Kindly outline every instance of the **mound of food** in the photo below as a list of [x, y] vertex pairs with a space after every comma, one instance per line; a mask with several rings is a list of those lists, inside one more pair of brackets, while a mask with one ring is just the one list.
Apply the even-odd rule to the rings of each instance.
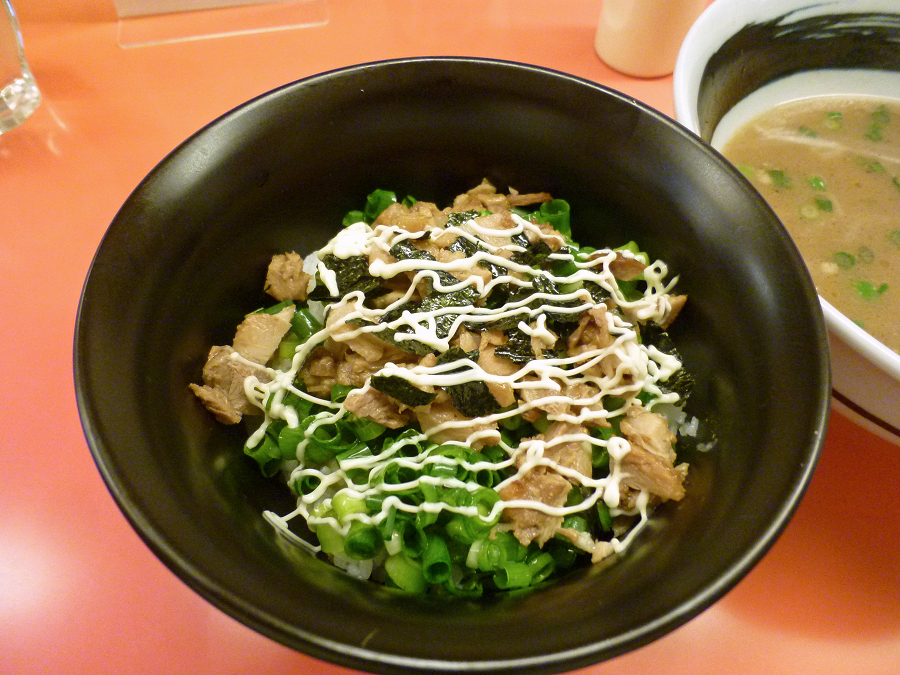
[[[676, 436], [692, 432], [680, 410], [693, 384], [666, 332], [686, 300], [673, 292], [665, 263], [650, 260], [633, 242], [614, 250], [581, 247], [571, 239], [569, 204], [546, 193], [502, 194], [486, 181], [444, 207], [379, 190], [370, 195], [363, 210], [349, 213], [339, 234], [313, 255], [280, 254], [273, 257], [264, 287], [277, 303], [246, 316], [230, 346], [213, 346], [195, 394], [221, 422], [252, 425], [245, 449], [267, 476], [282, 476], [297, 496], [297, 508], [287, 515], [265, 514], [281, 532], [354, 575], [414, 592], [471, 595], [538, 584], [584, 560], [595, 562], [626, 548], [657, 503], [684, 498], [687, 465], [676, 460]], [[289, 528], [299, 516], [316, 535], [317, 544], [298, 538]]]

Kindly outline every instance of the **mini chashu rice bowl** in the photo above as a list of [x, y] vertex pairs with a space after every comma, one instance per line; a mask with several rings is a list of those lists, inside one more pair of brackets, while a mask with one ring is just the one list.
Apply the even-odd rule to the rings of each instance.
[[[687, 463], [675, 464], [676, 432], [693, 436], [699, 424], [682, 413], [690, 376], [680, 373], [680, 394], [665, 385], [682, 367], [676, 351], [663, 352], [651, 341], [650, 327], [663, 332], [678, 315], [686, 297], [672, 295], [666, 264], [628, 250], [568, 248], [564, 234], [509, 210], [512, 205], [554, 203], [548, 193], [504, 196], [485, 182], [454, 200], [454, 207], [440, 212], [434, 204], [392, 204], [371, 225], [361, 221], [346, 226], [325, 247], [303, 259], [295, 253], [274, 255], [266, 279], [266, 292], [280, 302], [277, 315], [252, 313], [239, 325], [233, 348], [213, 347], [202, 386], [190, 386], [213, 413], [226, 424], [241, 420], [241, 411], [265, 415], [245, 446], [264, 468], [279, 464], [260, 451], [273, 422], [281, 419], [291, 437], [279, 470], [295, 488], [313, 479], [316, 487], [299, 495], [297, 509], [283, 517], [268, 510], [264, 515], [290, 540], [314, 553], [324, 549], [333, 563], [357, 577], [384, 579], [385, 558], [407, 552], [402, 528], [389, 533], [379, 555], [351, 555], [334, 539], [361, 523], [379, 526], [399, 510], [407, 514], [455, 513], [485, 521], [485, 537], [455, 537], [470, 548], [465, 567], [454, 569], [456, 577], [479, 569], [479, 553], [496, 532], [512, 532], [523, 547], [537, 542], [536, 556], [555, 534], [596, 562], [624, 550], [645, 524], [653, 504], [684, 498]], [[395, 430], [415, 422], [420, 432], [362, 456], [358, 450], [345, 460], [305, 461], [305, 449], [320, 427], [339, 422], [348, 412]], [[431, 490], [485, 492], [481, 482], [456, 478], [460, 468], [473, 473], [506, 470], [487, 513], [438, 498], [417, 505], [399, 497], [426, 480]], [[328, 305], [310, 299], [310, 310], [324, 325], [286, 358], [277, 342], [289, 333], [296, 301], [329, 295]], [[365, 262], [369, 276], [386, 284], [367, 302], [366, 293], [342, 289], [337, 277], [350, 261]], [[409, 471], [424, 472], [400, 485], [371, 484], [399, 457], [403, 444], [430, 443], [418, 456], [399, 459]], [[611, 520], [602, 540], [566, 525], [564, 517], [588, 512], [601, 507]], [[480, 449], [489, 445], [501, 450], [499, 461], [466, 462], [435, 453], [439, 446]], [[339, 514], [332, 504], [341, 499], [363, 500], [376, 494], [383, 498], [376, 513]], [[498, 425], [521, 420], [544, 423], [527, 438], [503, 442]], [[480, 297], [478, 305], [458, 306], [439, 300], [439, 308], [420, 312], [412, 297], [449, 298], [461, 290], [464, 303]], [[287, 522], [299, 515], [316, 532], [330, 535], [316, 546], [292, 533]], [[295, 396], [329, 409], [304, 422], [284, 397]], [[479, 386], [491, 409], [481, 411], [457, 393], [462, 386]], [[449, 461], [457, 467], [451, 479], [429, 477], [428, 466]], [[225, 351], [244, 387], [235, 391], [231, 374], [218, 372]], [[505, 295], [510, 287], [517, 300], [490, 307], [485, 305], [495, 288]], [[335, 386], [354, 387], [339, 404], [328, 398]], [[600, 478], [591, 474], [595, 448], [605, 459]], [[561, 276], [536, 267], [533, 247]], [[646, 285], [627, 299], [619, 281]], [[554, 563], [546, 556], [541, 578], [551, 575]], [[347, 472], [367, 471], [367, 481], [352, 480]], [[569, 491], [579, 493], [578, 501], [569, 505]]]
[[[826, 335], [814, 288], [796, 251], [774, 214], [728, 163], [673, 120], [599, 84], [534, 66], [471, 58], [434, 57], [365, 64], [306, 78], [244, 104], [188, 139], [147, 176], [119, 211], [97, 250], [79, 307], [74, 357], [77, 400], [89, 447], [116, 503], [140, 536], [169, 569], [210, 603], [256, 631], [311, 656], [368, 672], [420, 675], [462, 671], [509, 675], [566, 672], [603, 661], [648, 643], [693, 618], [735, 586], [779, 537], [806, 490], [824, 438], [830, 392]], [[580, 244], [598, 247], [636, 242], [679, 274], [678, 290], [690, 298], [670, 334], [697, 383], [684, 411], [714, 426], [718, 445], [711, 453], [681, 448], [689, 467], [689, 497], [660, 505], [624, 554], [581, 569], [536, 592], [467, 599], [422, 598], [354, 578], [286, 541], [261, 514], [288, 513], [297, 499], [243, 455], [244, 428], [220, 425], [197, 402], [187, 385], [198, 381], [211, 345], [227, 344], [246, 313], [268, 302], [259, 284], [273, 255], [296, 249], [303, 256], [323, 247], [337, 232], [346, 210], [376, 185], [443, 204], [486, 176], [495, 185], [548, 191], [569, 201]]]

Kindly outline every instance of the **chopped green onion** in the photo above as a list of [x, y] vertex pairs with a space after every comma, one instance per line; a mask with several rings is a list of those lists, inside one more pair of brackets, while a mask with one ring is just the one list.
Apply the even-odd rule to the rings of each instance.
[[744, 175], [747, 179], [754, 179], [756, 175], [756, 171], [752, 166], [748, 165], [737, 165], [736, 167], [740, 173]]
[[352, 413], [347, 413], [342, 421], [357, 437], [362, 443], [367, 443], [379, 437], [386, 431], [386, 427], [378, 423], [366, 418], [361, 418]]
[[277, 443], [282, 459], [296, 459], [297, 449], [301, 441], [303, 441], [305, 435], [303, 431], [300, 427], [294, 427], [284, 426], [280, 431], [277, 438]]
[[580, 532], [588, 532], [590, 528], [587, 519], [583, 516], [579, 514], [573, 514], [564, 518], [562, 525], [563, 528], [571, 529]]
[[839, 129], [842, 125], [843, 116], [841, 112], [826, 112], [826, 118], [824, 122], [825, 126], [831, 130], [835, 130]]
[[559, 199], [554, 199], [540, 205], [538, 212], [544, 222], [548, 223], [557, 231], [565, 237], [571, 237], [570, 214], [570, 206], [566, 201]]
[[421, 556], [423, 576], [428, 583], [440, 584], [446, 581], [450, 578], [452, 570], [451, 558], [446, 543], [443, 538], [436, 536], [430, 536], [426, 547]]
[[278, 350], [278, 355], [279, 359], [292, 359], [297, 349], [302, 343], [292, 332], [288, 332], [283, 340], [279, 343]]
[[294, 490], [300, 495], [306, 495], [315, 491], [321, 484], [321, 479], [315, 475], [302, 475], [293, 485]]
[[805, 126], [800, 126], [798, 130], [801, 135], [812, 138], [816, 138], [819, 134], [814, 130]]
[[348, 515], [355, 514], [366, 513], [367, 511], [364, 499], [352, 496], [346, 491], [341, 490], [331, 499], [331, 506], [337, 519], [343, 521]]
[[545, 415], [532, 422], [535, 429], [540, 433], [545, 433], [550, 426], [550, 422]]
[[883, 173], [885, 170], [884, 166], [876, 160], [864, 157], [857, 157], [856, 163], [868, 173]]
[[307, 444], [304, 451], [304, 458], [310, 462], [322, 464], [328, 461], [338, 454], [347, 451], [359, 442], [352, 430], [344, 423], [319, 424], [312, 433], [308, 433], [309, 427], [315, 422], [321, 421], [322, 416], [329, 417], [330, 413], [320, 413], [319, 415], [308, 417], [302, 421], [300, 427], [307, 436]]
[[773, 184], [776, 188], [781, 188], [786, 189], [791, 187], [791, 181], [788, 175], [782, 170], [769, 170], [767, 173]]
[[308, 308], [297, 308], [291, 319], [291, 329], [297, 336], [301, 342], [306, 342], [314, 334], [322, 330], [322, 324], [312, 314]]
[[816, 205], [819, 210], [825, 212], [833, 212], [833, 204], [831, 200], [827, 199], [816, 199]]
[[498, 588], [502, 590], [517, 588], [523, 588], [529, 586], [532, 581], [532, 570], [526, 563], [520, 562], [511, 562], [503, 565], [494, 575], [493, 579]]
[[397, 201], [396, 194], [392, 191], [377, 189], [368, 195], [366, 203], [363, 211], [366, 222], [370, 223], [376, 220], [380, 214], [392, 204]]
[[857, 292], [864, 300], [869, 301], [875, 300], [885, 293], [888, 289], [888, 285], [884, 283], [877, 287], [870, 282], [863, 280], [855, 283], [854, 286]]
[[277, 473], [281, 465], [282, 458], [282, 454], [277, 441], [272, 435], [266, 433], [258, 444], [252, 448], [245, 445], [244, 450], [245, 454], [252, 458], [258, 463], [263, 474], [267, 477], [272, 477]]
[[[373, 456], [372, 455], [371, 449], [363, 443], [359, 443], [354, 445], [350, 448], [336, 454], [335, 457], [339, 463], [361, 458]], [[361, 420], [365, 422], [369, 420]]]
[[385, 563], [385, 570], [389, 578], [396, 586], [405, 591], [411, 593], [420, 594], [425, 592], [427, 585], [423, 573], [421, 565], [411, 560], [401, 553], [388, 557]]
[[820, 191], [824, 191], [826, 188], [824, 181], [821, 177], [813, 176], [808, 179], [810, 186], [814, 189]]
[[319, 541], [320, 546], [323, 552], [329, 555], [340, 555], [344, 554], [344, 538], [339, 531], [327, 523], [322, 523], [315, 526], [314, 531]]
[[608, 473], [610, 458], [609, 453], [606, 447], [593, 445], [592, 448], [592, 467], [599, 472], [604, 472]]
[[531, 574], [531, 584], [537, 584], [543, 581], [551, 575], [555, 569], [556, 563], [552, 555], [546, 552], [537, 551], [530, 554], [526, 559], [525, 563], [528, 567]]
[[599, 500], [596, 504], [596, 510], [600, 527], [606, 532], [612, 532], [612, 516], [609, 508], [603, 500]]
[[350, 392], [354, 390], [357, 387], [336, 384], [331, 387], [330, 394], [330, 400], [335, 403], [342, 403]]
[[562, 569], [567, 569], [573, 566], [576, 561], [578, 556], [578, 552], [570, 542], [561, 535], [557, 535], [558, 538], [550, 540], [547, 545], [548, 552], [554, 558], [557, 568]]
[[259, 313], [273, 315], [277, 314], [287, 307], [294, 305], [294, 301], [290, 300], [285, 300], [268, 307], [258, 309], [250, 314], [255, 314]]
[[427, 546], [428, 540], [427, 536], [423, 530], [415, 525], [413, 522], [403, 522], [401, 534], [401, 545], [403, 553], [410, 558], [419, 558], [422, 554]]
[[875, 123], [870, 126], [867, 131], [865, 136], [868, 140], [876, 142], [883, 140], [883, 126], [879, 124]]
[[837, 266], [843, 269], [849, 269], [855, 266], [856, 260], [852, 254], [845, 252], [836, 252], [833, 256], [833, 260]]
[[890, 121], [890, 113], [885, 105], [880, 105], [871, 115], [872, 123], [865, 136], [870, 140], [875, 141], [879, 141], [883, 140], [883, 134], [884, 128]]
[[477, 575], [467, 575], [456, 581], [452, 577], [442, 584], [443, 588], [449, 595], [467, 597], [472, 598], [481, 596], [483, 593], [483, 586], [481, 581]]
[[359, 222], [366, 222], [366, 215], [361, 211], [355, 210], [347, 213], [344, 217], [342, 221], [342, 226], [346, 228], [350, 226]]
[[382, 545], [382, 538], [377, 528], [373, 525], [358, 521], [354, 521], [351, 525], [344, 541], [344, 550], [346, 555], [351, 558], [363, 560], [371, 559], [377, 554]]

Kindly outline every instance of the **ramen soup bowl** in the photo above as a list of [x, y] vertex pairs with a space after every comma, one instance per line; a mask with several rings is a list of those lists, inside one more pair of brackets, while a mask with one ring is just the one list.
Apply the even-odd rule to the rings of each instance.
[[[810, 0], [716, 0], [698, 19], [683, 42], [674, 74], [675, 111], [678, 121], [729, 156], [728, 143], [748, 121], [780, 104], [810, 100], [823, 95], [844, 95], [854, 97], [891, 97], [900, 101], [900, 6], [891, 0], [857, 0], [817, 2]], [[881, 436], [900, 444], [900, 354], [858, 326], [851, 306], [843, 305], [843, 312], [835, 306], [836, 298], [821, 277], [821, 301], [828, 328], [832, 358], [834, 405]], [[863, 174], [873, 167], [880, 170], [863, 180], [884, 178], [891, 199], [895, 199], [897, 164], [859, 162]], [[811, 269], [833, 262], [807, 249], [797, 239]], [[833, 214], [823, 214], [820, 223], [832, 220], [838, 228], [851, 217], [835, 206]], [[899, 333], [895, 312], [885, 311], [885, 329]], [[841, 241], [835, 236], [834, 250], [852, 245], [851, 253], [864, 242]], [[890, 202], [881, 207], [884, 214], [900, 211], [900, 202]], [[869, 156], [878, 155], [878, 145], [859, 138], [870, 147]], [[784, 218], [796, 217], [796, 212], [775, 210]], [[843, 239], [852, 239], [849, 228], [840, 231]], [[893, 133], [893, 144], [900, 135], [900, 127]], [[900, 293], [895, 284], [888, 292]], [[814, 140], [825, 141], [827, 133]], [[848, 296], [854, 293], [846, 283]]]
[[[75, 372], [79, 407], [88, 444], [115, 501], [145, 542], [178, 577], [214, 605], [259, 632], [314, 657], [374, 673], [553, 673], [587, 666], [647, 643], [691, 619], [735, 585], [767, 551], [793, 514], [813, 472], [825, 431], [831, 391], [825, 326], [813, 285], [797, 250], [771, 210], [730, 164], [672, 120], [613, 90], [564, 74], [524, 64], [464, 58], [422, 58], [364, 64], [313, 76], [267, 93], [223, 115], [176, 148], [135, 188], [104, 235], [85, 283], [75, 338]], [[257, 464], [242, 452], [246, 429], [218, 424], [191, 393], [212, 345], [229, 344], [244, 314], [266, 304], [263, 283], [272, 254], [320, 250], [340, 229], [342, 218], [379, 187], [443, 205], [486, 178], [501, 190], [546, 191], [570, 204], [574, 237], [586, 246], [620, 246], [634, 239], [653, 258], [665, 259], [688, 300], [670, 335], [696, 381], [685, 411], [700, 420], [698, 443], [684, 442], [678, 460], [690, 463], [685, 499], [659, 507], [626, 551], [533, 590], [465, 598], [416, 596], [350, 576], [282, 536], [262, 514], [290, 512], [297, 503], [283, 483], [263, 476]]]

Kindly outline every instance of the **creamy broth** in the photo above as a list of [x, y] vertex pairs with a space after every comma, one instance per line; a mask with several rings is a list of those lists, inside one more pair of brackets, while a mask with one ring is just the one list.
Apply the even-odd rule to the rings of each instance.
[[900, 323], [895, 318], [900, 310], [900, 101], [870, 97], [821, 96], [779, 104], [739, 127], [721, 147], [721, 152], [749, 178], [785, 224], [806, 261], [819, 293], [839, 310], [893, 350], [900, 352]]

